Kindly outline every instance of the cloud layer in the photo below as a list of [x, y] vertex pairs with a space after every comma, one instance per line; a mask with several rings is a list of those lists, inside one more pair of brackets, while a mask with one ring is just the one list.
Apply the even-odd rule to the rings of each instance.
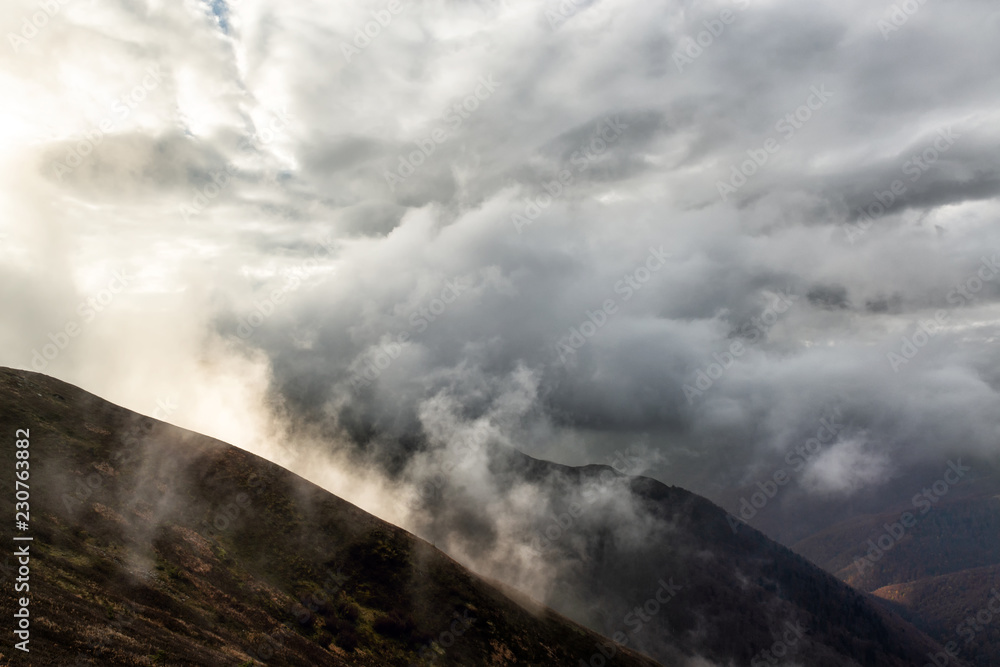
[[999, 438], [1000, 210], [1000, 15], [990, 1], [805, 6], [791, 1], [531, 3], [508, 0], [355, 3], [183, 2], [52, 2], [53, 12], [19, 0], [0, 10], [7, 46], [0, 59], [1, 182], [2, 363], [52, 373], [146, 413], [165, 395], [179, 397], [178, 421], [320, 475], [310, 463], [332, 455], [331, 489], [391, 519], [419, 523], [384, 490], [408, 481], [403, 495], [419, 493], [449, 461], [448, 485], [480, 489], [479, 507], [530, 508], [531, 488], [500, 489], [489, 481], [490, 458], [463, 458], [461, 447], [480, 440], [568, 464], [610, 463], [628, 447], [644, 473], [720, 500], [815, 434], [821, 419], [837, 411], [844, 426], [794, 483], [818, 498], [871, 488], [945, 451], [995, 452]]

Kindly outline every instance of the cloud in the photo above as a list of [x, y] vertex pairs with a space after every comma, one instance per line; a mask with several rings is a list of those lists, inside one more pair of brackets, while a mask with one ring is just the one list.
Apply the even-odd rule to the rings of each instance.
[[886, 454], [876, 451], [865, 451], [872, 449], [862, 436], [855, 438], [838, 442], [830, 449], [822, 453], [804, 473], [804, 486], [812, 490], [829, 493], [845, 493], [853, 489], [883, 481], [890, 463]]
[[[189, 394], [176, 421], [308, 470], [363, 506], [447, 540], [474, 559], [526, 527], [503, 517], [541, 505], [543, 486], [493, 481], [498, 446], [569, 464], [608, 463], [623, 449], [643, 441], [644, 473], [718, 499], [789, 444], [811, 438], [821, 417], [838, 407], [848, 427], [801, 481], [801, 491], [821, 495], [877, 487], [894, 473], [956, 447], [983, 453], [996, 446], [1000, 368], [993, 352], [1000, 321], [1000, 276], [969, 282], [997, 262], [998, 158], [995, 10], [987, 1], [927, 5], [885, 40], [877, 23], [890, 8], [855, 2], [817, 8], [784, 1], [665, 3], [600, 0], [550, 26], [543, 6], [526, 3], [405, 2], [388, 22], [378, 1], [331, 13], [323, 3], [110, 3], [99, 7], [75, 0], [0, 59], [0, 91], [15, 103], [0, 109], [1, 306], [0, 362], [25, 368], [119, 269], [131, 270], [136, 279], [43, 369], [141, 411], [165, 393]], [[383, 493], [395, 483], [416, 494], [447, 461], [456, 462], [447, 487], [471, 503], [434, 518], [406, 515]], [[736, 17], [680, 72], [672, 58], [726, 9]], [[896, 370], [889, 357], [942, 309], [946, 324]], [[17, 1], [0, 10], [3, 33], [20, 34], [35, 5]], [[607, 315], [586, 343], [560, 359], [559, 340]], [[720, 373], [698, 401], [689, 401], [683, 389], [718, 363]], [[87, 151], [76, 168], [58, 178], [54, 166], [73, 151]], [[772, 322], [767, 311], [778, 293], [799, 297]], [[479, 438], [493, 444], [467, 460], [454, 448]], [[496, 538], [464, 544], [444, 523]], [[719, 187], [739, 172], [746, 181], [723, 202]], [[655, 272], [643, 268], [653, 247], [669, 256]], [[136, 93], [153, 66], [162, 78], [143, 95]], [[721, 368], [734, 340], [745, 351]]]

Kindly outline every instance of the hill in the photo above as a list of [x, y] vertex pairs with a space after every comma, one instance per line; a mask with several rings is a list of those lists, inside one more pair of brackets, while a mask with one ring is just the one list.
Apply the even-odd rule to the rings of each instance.
[[[59, 665], [365, 665], [570, 665], [601, 647], [617, 652], [616, 664], [651, 667], [656, 663], [619, 646], [543, 607], [526, 608], [423, 541], [368, 514], [282, 468], [221, 442], [131, 413], [57, 380], [31, 373], [0, 369], [0, 429], [7, 472], [0, 480], [3, 498], [14, 498], [15, 431], [28, 429], [30, 529], [16, 534], [31, 536], [30, 549], [30, 654], [21, 654], [8, 643], [2, 648], [4, 664]], [[4, 569], [4, 591], [10, 591], [17, 564], [9, 556]], [[9, 592], [3, 596], [2, 616], [12, 620], [16, 602]], [[14, 508], [8, 500], [9, 519], [14, 520]]]
[[[813, 667], [855, 665], [877, 666], [926, 664], [929, 655], [942, 651], [939, 645], [866, 594], [858, 591], [733, 517], [707, 499], [648, 478], [617, 475], [623, 488], [613, 502], [621, 504], [626, 497], [634, 507], [628, 515], [643, 528], [621, 527], [600, 502], [580, 499], [580, 489], [594, 489], [610, 470], [602, 466], [567, 468], [509, 451], [495, 456], [492, 473], [506, 480], [545, 480], [549, 495], [542, 501], [555, 517], [573, 517], [561, 535], [543, 544], [542, 557], [558, 564], [554, 594], [547, 602], [554, 608], [610, 637], [622, 632], [630, 645], [668, 665], [676, 654], [696, 656], [710, 665], [807, 664]], [[635, 617], [637, 606], [650, 597], [650, 583], [669, 578], [683, 587], [674, 601], [640, 624]], [[443, 505], [460, 506], [456, 498], [444, 498]], [[802, 636], [787, 634], [795, 627]]]
[[[380, 520], [282, 468], [222, 442], [131, 413], [65, 383], [32, 373], [0, 369], [0, 424], [6, 436], [3, 455], [14, 461], [17, 429], [30, 429], [30, 516], [31, 556], [31, 664], [170, 665], [604, 665], [654, 665], [634, 648], [670, 667], [697, 667], [768, 664], [899, 666], [922, 664], [942, 647], [894, 614], [697, 495], [646, 478], [621, 476], [602, 466], [570, 468], [536, 460], [509, 449], [494, 451], [490, 472], [499, 479], [546, 480], [547, 500], [565, 534], [539, 546], [538, 565], [555, 565], [548, 610], [472, 574], [426, 542]], [[600, 502], [574, 506], [574, 498], [613, 475], [611, 503], [632, 505], [629, 522], [604, 511]], [[448, 512], [482, 510], [445, 495], [438, 515], [457, 534], [475, 531]], [[0, 480], [6, 498], [14, 496], [13, 475]], [[5, 596], [3, 612], [10, 619], [16, 601]]]
[[[840, 522], [795, 544], [794, 549], [856, 588], [869, 592], [942, 643], [957, 642], [961, 656], [977, 667], [988, 667], [1000, 661], [1000, 528], [1000, 484], [993, 474], [978, 474], [960, 482], [932, 503], [894, 505], [879, 514], [856, 516]], [[978, 462], [973, 467], [979, 471], [990, 470], [986, 463]]]

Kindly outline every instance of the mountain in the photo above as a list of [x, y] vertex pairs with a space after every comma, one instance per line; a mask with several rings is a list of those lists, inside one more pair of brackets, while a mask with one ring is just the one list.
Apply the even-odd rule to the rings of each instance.
[[[858, 591], [695, 494], [646, 478], [615, 474], [620, 486], [617, 503], [626, 497], [633, 508], [625, 514], [644, 527], [634, 530], [593, 502], [588, 506], [578, 490], [598, 488], [611, 472], [606, 466], [563, 467], [511, 451], [495, 455], [491, 472], [513, 486], [516, 480], [545, 480], [549, 496], [540, 503], [550, 508], [549, 528], [558, 520], [564, 531], [543, 543], [542, 557], [559, 564], [548, 603], [569, 617], [651, 655], [665, 665], [677, 664], [681, 656], [695, 656], [699, 665], [805, 664], [816, 667], [854, 665], [923, 665], [943, 648], [868, 595]], [[657, 582], [667, 580], [682, 587], [670, 604], [649, 607], [648, 619], [639, 614]], [[454, 499], [444, 498], [441, 504], [450, 507], [462, 506]]]
[[884, 502], [877, 513], [852, 516], [793, 544], [793, 549], [858, 589], [870, 592], [941, 643], [956, 642], [960, 656], [978, 667], [1000, 664], [1000, 475], [986, 461], [952, 459], [933, 475], [925, 475], [925, 482], [910, 490], [918, 492], [897, 502]]
[[[32, 536], [30, 547], [29, 655], [4, 644], [2, 664], [61, 665], [365, 665], [569, 665], [601, 648], [616, 652], [616, 665], [652, 667], [655, 663], [525, 599], [517, 603], [497, 587], [472, 574], [427, 543], [368, 514], [282, 468], [222, 442], [131, 413], [57, 380], [32, 373], [0, 369], [0, 423], [5, 461], [15, 461], [15, 451], [28, 451], [30, 530], [15, 534]], [[2, 576], [4, 591], [11, 591], [18, 564], [8, 555]], [[13, 463], [0, 481], [4, 499], [15, 497]], [[5, 592], [1, 615], [11, 620], [18, 602]], [[28, 448], [15, 448], [17, 430], [28, 430]], [[15, 507], [6, 504], [12, 522]]]
[[[30, 429], [30, 527], [31, 573], [31, 664], [296, 665], [654, 665], [634, 648], [668, 666], [699, 667], [740, 665], [903, 666], [923, 664], [942, 647], [892, 612], [697, 495], [646, 478], [625, 476], [601, 465], [571, 468], [536, 460], [509, 449], [493, 450], [490, 471], [499, 481], [542, 482], [550, 495], [538, 501], [553, 513], [536, 519], [545, 541], [533, 540], [538, 566], [551, 574], [544, 607], [469, 572], [426, 542], [380, 520], [272, 463], [213, 439], [131, 413], [54, 378], [0, 368], [0, 423], [5, 434], [4, 455], [15, 461], [17, 429]], [[464, 513], [484, 511], [444, 492], [432, 508], [437, 527], [449, 525], [451, 540], [483, 541], [482, 532]], [[13, 476], [0, 480], [6, 499], [14, 495]], [[16, 601], [5, 595], [2, 612], [11, 619]]]

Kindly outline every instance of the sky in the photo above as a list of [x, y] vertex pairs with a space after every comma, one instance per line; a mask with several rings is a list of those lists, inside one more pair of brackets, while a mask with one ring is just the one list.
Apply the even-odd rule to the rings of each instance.
[[510, 510], [533, 506], [530, 492], [514, 497], [489, 479], [490, 444], [565, 464], [614, 464], [714, 498], [761, 477], [814, 436], [818, 441], [793, 485], [820, 500], [879, 488], [912, 465], [942, 461], [955, 450], [982, 455], [997, 452], [1000, 406], [1000, 10], [989, 0], [808, 3], [774, 0], [704, 2], [444, 0], [356, 2], [11, 0], [0, 7], [0, 309], [0, 364], [51, 374], [128, 407], [218, 437], [288, 466], [382, 517], [415, 527], [412, 500], [442, 477]]

